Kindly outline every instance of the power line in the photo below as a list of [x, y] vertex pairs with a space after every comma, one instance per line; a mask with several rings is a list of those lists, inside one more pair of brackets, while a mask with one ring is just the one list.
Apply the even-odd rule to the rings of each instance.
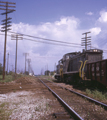
[[[23, 39], [31, 41], [43, 43], [55, 45], [65, 46], [70, 47], [78, 47], [82, 48], [84, 47], [78, 46], [73, 46], [62, 44], [57, 44], [49, 42], [40, 41], [26, 38], [23, 38]], [[63, 43], [67, 43], [68, 45], [68, 42], [59, 41], [57, 42]], [[31, 36], [29, 35], [27, 35], [19, 33], [17, 34], [19, 34], [27, 36]], [[69, 43], [72, 44], [80, 45], [82, 44], [73, 43]], [[90, 47], [97, 49], [99, 49], [93, 46]], [[107, 51], [107, 50], [102, 49], [103, 51]], [[38, 38], [40, 37], [36, 37], [34, 38]], [[3, 35], [5, 34], [0, 34]], [[10, 36], [12, 35], [7, 35]], [[15, 33], [14, 31], [13, 33]], [[41, 37], [40, 39], [42, 39]], [[47, 40], [46, 38], [45, 40]], [[9, 32], [10, 32], [10, 31], [9, 30]], [[33, 35], [33, 37], [34, 37], [34, 36]], [[43, 37], [43, 39], [44, 39], [44, 38]], [[50, 39], [49, 38], [49, 40], [50, 40]]]
[[57, 45], [63, 46], [74, 47], [78, 47], [82, 48], [84, 47], [78, 46], [72, 46], [68, 45], [60, 44], [51, 43], [42, 41], [33, 40], [31, 39], [23, 38], [23, 39], [31, 41], [44, 43], [48, 44]]
[[[69, 44], [80, 45], [82, 44], [74, 43], [66, 42], [55, 40], [49, 39], [38, 37], [25, 34], [19, 33], [17, 34], [19, 34], [30, 37], [40, 39], [49, 41], [56, 42], [64, 43]], [[9, 31], [11, 33], [15, 33], [17, 32], [13, 32]]]
[[[62, 43], [60, 44], [48, 42], [40, 41], [31, 39], [25, 38], [23, 38], [23, 40], [27, 40], [37, 42], [49, 44], [56, 45], [64, 46], [71, 47], [75, 47], [84, 48], [80, 46], [74, 46], [66, 45]], [[10, 36], [12, 35], [7, 35]], [[2, 33], [1, 35], [3, 35]], [[22, 33], [21, 35], [23, 35]], [[18, 34], [19, 34], [19, 33], [18, 32]], [[80, 45], [81, 45], [81, 44], [80, 43]]]

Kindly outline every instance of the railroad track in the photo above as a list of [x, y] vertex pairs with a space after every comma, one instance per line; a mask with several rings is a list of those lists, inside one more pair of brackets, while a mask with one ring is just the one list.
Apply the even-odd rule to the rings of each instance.
[[[64, 106], [69, 113], [73, 118], [77, 120], [78, 119], [82, 120], [83, 119], [93, 119], [98, 120], [103, 119], [107, 119], [107, 105], [95, 100], [88, 97], [84, 95], [68, 89], [54, 84], [51, 82], [43, 79], [43, 80], [38, 79], [47, 87], [48, 87], [49, 90], [57, 97], [60, 102], [61, 100], [61, 104], [64, 105]], [[63, 97], [63, 101], [62, 99]]]
[[[91, 102], [96, 103], [94, 104], [99, 105], [102, 106], [106, 111], [107, 109], [107, 104], [105, 104], [101, 102], [87, 96], [77, 92], [69, 89], [65, 87], [63, 87], [59, 85], [56, 84], [58, 86], [69, 91], [82, 97], [85, 98]], [[55, 84], [54, 82], [47, 80], [48, 81], [54, 84]]]
[[[60, 119], [61, 120], [63, 120], [63, 116], [64, 118], [65, 116], [64, 120], [66, 120], [69, 119], [70, 120], [70, 117], [72, 117], [72, 119], [71, 120], [75, 119], [76, 120], [83, 120], [83, 118], [82, 118], [78, 115], [79, 114], [75, 112], [61, 97], [59, 97], [59, 95], [54, 92], [50, 87], [45, 84], [45, 82], [42, 82], [44, 81], [39, 78], [40, 81], [49, 89], [60, 102], [64, 107], [67, 111], [68, 113], [66, 113], [67, 112], [59, 113], [54, 113], [54, 115], [57, 119], [58, 116], [58, 120], [60, 116]], [[70, 116], [69, 117], [68, 112], [70, 115], [72, 116]], [[62, 119], [61, 118], [62, 117]]]

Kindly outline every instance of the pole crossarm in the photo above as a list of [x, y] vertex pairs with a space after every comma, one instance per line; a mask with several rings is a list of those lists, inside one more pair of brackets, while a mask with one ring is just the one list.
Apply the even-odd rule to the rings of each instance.
[[5, 7], [15, 7], [13, 8], [17, 7], [15, 6], [4, 5], [0, 5], [0, 6]]
[[4, 30], [1, 30], [1, 32], [3, 32], [11, 30], [12, 29], [8, 29]]
[[0, 25], [5, 25], [11, 23], [11, 21], [8, 21], [6, 24], [6, 22]]
[[9, 17], [9, 18], [2, 20], [2, 22], [3, 22], [13, 19]]
[[9, 27], [13, 25], [7, 25], [1, 28], [6, 29]]
[[86, 32], [81, 34], [86, 36], [83, 38], [81, 38], [81, 46], [85, 46], [85, 50], [87, 50], [87, 46], [90, 45], [91, 47], [91, 38], [90, 40], [91, 36], [86, 37], [88, 36], [86, 35], [92, 32]]
[[17, 3], [9, 2], [0, 1], [0, 3], [6, 3], [11, 4], [15, 4]]

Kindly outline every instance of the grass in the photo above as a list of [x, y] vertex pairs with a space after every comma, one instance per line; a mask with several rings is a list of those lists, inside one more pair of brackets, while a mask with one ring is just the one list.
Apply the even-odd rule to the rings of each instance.
[[88, 89], [86, 89], [86, 94], [89, 96], [102, 101], [105, 100], [107, 100], [107, 93], [104, 93], [104, 94], [101, 92], [97, 90], [94, 90], [92, 91]]
[[8, 82], [14, 81], [14, 80], [23, 76], [25, 75], [19, 74], [16, 75], [14, 74], [11, 75], [5, 75], [5, 79], [3, 81], [2, 79], [2, 75], [0, 75], [0, 82], [2, 83], [5, 82], [3, 83]]
[[52, 76], [43, 75], [39, 77], [44, 78], [50, 81], [52, 81]]
[[36, 106], [35, 111], [39, 111], [37, 112], [44, 111], [48, 111], [50, 108], [49, 104], [47, 102], [44, 107], [44, 105], [43, 104], [38, 105], [40, 106]]
[[6, 109], [6, 105], [7, 107], [9, 103], [5, 103], [5, 102], [1, 104], [0, 107], [0, 120], [8, 120], [8, 119], [12, 112], [12, 110], [7, 111]]

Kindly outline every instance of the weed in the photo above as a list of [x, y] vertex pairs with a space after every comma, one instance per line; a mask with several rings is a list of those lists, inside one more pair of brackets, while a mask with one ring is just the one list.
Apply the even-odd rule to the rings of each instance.
[[2, 103], [0, 106], [2, 109], [6, 104], [6, 103]]
[[40, 106], [36, 106], [35, 111], [40, 111]]
[[49, 105], [50, 104], [46, 103], [46, 112], [49, 108]]
[[16, 92], [16, 89], [14, 89], [13, 92]]
[[88, 120], [90, 120], [90, 113], [88, 111], [87, 115], [88, 113]]
[[6, 75], [4, 80], [2, 80], [2, 75], [0, 75], [0, 82], [2, 83], [14, 81], [14, 80], [23, 76], [25, 75], [19, 74], [16, 75], [14, 74], [10, 75]]
[[7, 120], [11, 114], [12, 112], [12, 110], [8, 111], [6, 110], [5, 106], [9, 104], [10, 103], [2, 103], [0, 106], [0, 120]]
[[98, 98], [100, 100], [105, 100], [106, 98], [105, 99], [105, 95], [101, 94], [103, 93], [98, 91], [98, 90], [94, 90], [96, 91], [92, 91], [93, 96], [94, 98]]
[[92, 97], [101, 101], [103, 100], [107, 100], [107, 93], [103, 94], [103, 93], [97, 90], [92, 91], [88, 89], [86, 89], [86, 94], [90, 96], [91, 97]]
[[91, 95], [91, 91], [88, 89], [86, 89], [86, 93], [89, 95]]

